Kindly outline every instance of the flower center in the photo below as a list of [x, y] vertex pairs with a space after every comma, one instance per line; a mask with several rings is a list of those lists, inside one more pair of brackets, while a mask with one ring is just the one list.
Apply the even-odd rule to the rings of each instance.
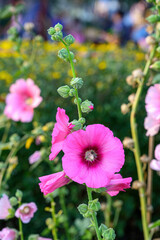
[[30, 212], [30, 208], [27, 206], [23, 208], [24, 209], [20, 211], [24, 214], [28, 214]]
[[90, 151], [86, 151], [85, 154], [85, 159], [88, 161], [93, 162], [97, 157], [97, 155], [95, 151], [93, 150], [88, 150]]
[[33, 101], [33, 99], [32, 98], [28, 98], [25, 102], [27, 105], [31, 105]]

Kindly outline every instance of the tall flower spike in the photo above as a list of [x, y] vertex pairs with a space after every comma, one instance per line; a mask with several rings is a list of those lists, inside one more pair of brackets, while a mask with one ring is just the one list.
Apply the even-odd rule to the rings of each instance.
[[51, 153], [49, 157], [49, 160], [54, 160], [54, 159], [57, 155], [62, 149], [63, 143], [67, 135], [71, 133], [71, 131], [74, 126], [73, 124], [69, 123], [69, 117], [65, 114], [65, 110], [58, 107], [56, 117], [56, 121], [57, 121], [53, 129], [52, 136], [52, 142]]
[[114, 173], [120, 170], [124, 163], [124, 153], [123, 146], [121, 142], [118, 138], [114, 137], [112, 131], [108, 128], [100, 124], [94, 124], [86, 127], [86, 131], [82, 130], [79, 130], [68, 135], [63, 145], [64, 157], [63, 155], [62, 162], [63, 168], [67, 176], [74, 181], [80, 184], [84, 183], [89, 187], [94, 188], [98, 188], [107, 186], [110, 182], [114, 175]]

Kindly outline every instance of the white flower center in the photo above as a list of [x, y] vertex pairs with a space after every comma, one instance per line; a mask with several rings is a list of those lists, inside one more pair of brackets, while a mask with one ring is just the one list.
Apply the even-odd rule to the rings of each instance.
[[93, 162], [97, 157], [97, 155], [95, 151], [93, 150], [89, 150], [85, 152], [85, 159], [88, 161]]
[[26, 215], [27, 214], [30, 212], [30, 209], [27, 205], [26, 207], [24, 207], [23, 211]]
[[33, 101], [33, 99], [32, 98], [28, 98], [25, 102], [27, 105], [31, 105]]

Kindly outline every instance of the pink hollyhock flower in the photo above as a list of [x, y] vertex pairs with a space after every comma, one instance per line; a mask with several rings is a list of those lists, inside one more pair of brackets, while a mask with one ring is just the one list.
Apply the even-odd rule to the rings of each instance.
[[124, 154], [123, 145], [119, 139], [113, 136], [113, 132], [108, 128], [100, 124], [88, 125], [85, 130], [79, 130], [68, 135], [63, 145], [64, 157], [63, 155], [62, 162], [63, 168], [67, 176], [74, 181], [81, 184], [85, 183], [89, 187], [94, 188], [98, 188], [107, 186], [110, 182], [113, 177], [115, 172], [119, 172], [124, 163]]
[[0, 219], [6, 219], [9, 214], [8, 210], [12, 208], [9, 200], [7, 195], [5, 194], [3, 194], [2, 198], [0, 200]]
[[130, 188], [130, 184], [132, 180], [132, 178], [131, 177], [127, 178], [121, 178], [123, 177], [119, 174], [115, 174], [108, 185], [106, 187], [107, 190], [106, 191], [110, 196], [114, 196], [118, 194], [120, 190], [121, 191], [126, 191], [123, 189]]
[[39, 184], [41, 191], [42, 193], [43, 191], [44, 195], [46, 195], [52, 192], [56, 189], [65, 185], [69, 183], [70, 179], [67, 178], [65, 172], [63, 171], [56, 173], [40, 177], [39, 180], [42, 182], [40, 183]]
[[41, 152], [39, 151], [35, 151], [29, 158], [29, 163], [32, 164], [38, 161], [39, 159], [40, 161], [41, 156]]
[[152, 136], [156, 135], [159, 131], [160, 127], [160, 120], [157, 120], [151, 117], [153, 116], [149, 115], [145, 118], [144, 124], [144, 128], [147, 130], [146, 136]]
[[148, 90], [145, 100], [146, 106], [146, 110], [148, 114], [149, 115], [156, 120], [160, 120], [160, 84], [155, 84], [155, 85], [150, 87]]
[[6, 106], [4, 112], [5, 115], [9, 118], [15, 121], [28, 122], [32, 121], [34, 113], [34, 108], [35, 108], [41, 103], [42, 99], [40, 95], [40, 91], [39, 87], [34, 84], [33, 80], [29, 79], [25, 80], [24, 79], [20, 79], [15, 82], [15, 83], [11, 85], [10, 89], [10, 93], [7, 95], [6, 100]]
[[13, 240], [17, 239], [17, 234], [16, 230], [8, 228], [8, 227], [4, 228], [0, 231], [0, 240]]
[[151, 160], [150, 164], [150, 168], [156, 171], [160, 171], [160, 161], [154, 159], [152, 160]]
[[158, 160], [160, 160], [160, 144], [158, 144], [155, 149], [155, 158]]
[[69, 123], [69, 117], [65, 114], [65, 110], [58, 107], [56, 117], [56, 121], [57, 121], [53, 129], [52, 136], [52, 142], [51, 153], [49, 157], [49, 160], [53, 160], [62, 149], [63, 143], [67, 135], [71, 133], [71, 131], [74, 126], [72, 123]]
[[53, 240], [49, 238], [48, 238], [38, 237], [38, 240]]
[[36, 204], [33, 202], [29, 203], [23, 204], [16, 210], [15, 215], [16, 217], [21, 219], [23, 223], [27, 223], [30, 222], [31, 218], [33, 218], [34, 214], [37, 210], [37, 208]]

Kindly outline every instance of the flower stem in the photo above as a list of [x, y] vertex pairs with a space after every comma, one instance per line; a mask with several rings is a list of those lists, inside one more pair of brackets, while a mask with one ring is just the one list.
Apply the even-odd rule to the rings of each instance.
[[56, 226], [57, 222], [55, 212], [55, 203], [53, 199], [51, 199], [51, 206], [52, 212], [51, 213], [53, 221], [54, 225], [53, 223], [52, 233], [54, 240], [58, 240], [57, 234], [57, 230]]
[[20, 239], [23, 240], [24, 240], [23, 232], [22, 223], [21, 219], [20, 218], [18, 219], [19, 223], [19, 229]]
[[110, 222], [111, 214], [111, 210], [112, 200], [110, 195], [108, 193], [107, 196], [107, 205], [104, 213], [105, 215], [105, 222], [106, 226], [110, 227]]
[[[142, 165], [140, 159], [141, 153], [140, 155], [139, 139], [138, 141], [137, 125], [135, 115], [136, 115], [137, 109], [142, 91], [146, 75], [148, 74], [149, 69], [150, 65], [155, 53], [156, 49], [156, 47], [153, 47], [155, 48], [151, 51], [150, 56], [143, 71], [144, 77], [141, 82], [140, 82], [135, 96], [135, 100], [132, 106], [132, 108], [130, 118], [131, 129], [132, 137], [133, 138], [135, 147], [133, 152], [134, 152], [138, 176], [139, 181], [144, 182], [144, 178], [143, 174]], [[141, 211], [142, 223], [143, 227], [144, 239], [147, 240], [149, 239], [149, 232], [147, 222], [147, 218], [146, 214], [147, 210], [146, 207], [146, 203], [145, 188], [143, 187], [142, 186], [139, 190], [140, 203], [141, 207]]]
[[[101, 236], [99, 231], [98, 224], [95, 212], [93, 210], [92, 213], [92, 218], [94, 225], [96, 233], [98, 240], [101, 240]], [[94, 200], [92, 198], [92, 191], [89, 187], [85, 186], [87, 187], [87, 192], [89, 201], [90, 201]]]

